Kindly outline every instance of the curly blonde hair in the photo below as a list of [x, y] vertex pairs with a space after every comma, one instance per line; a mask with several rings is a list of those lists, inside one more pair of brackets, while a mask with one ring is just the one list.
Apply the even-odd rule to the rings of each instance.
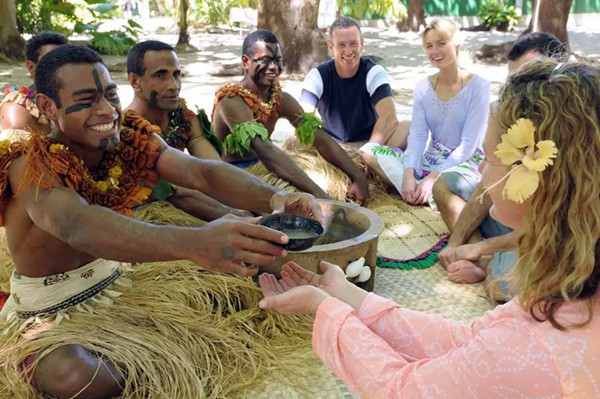
[[600, 68], [580, 63], [558, 64], [554, 61], [546, 59], [529, 62], [511, 76], [501, 91], [498, 112], [498, 120], [504, 131], [520, 118], [529, 118], [536, 127], [535, 140], [553, 140], [559, 152], [554, 164], [542, 172], [539, 186], [526, 213], [518, 246], [519, 258], [511, 276], [511, 289], [520, 296], [520, 303], [538, 321], [548, 320], [558, 329], [566, 328], [555, 319], [556, 312], [563, 303], [575, 299], [588, 299], [591, 320], [591, 298], [597, 290], [600, 276]]

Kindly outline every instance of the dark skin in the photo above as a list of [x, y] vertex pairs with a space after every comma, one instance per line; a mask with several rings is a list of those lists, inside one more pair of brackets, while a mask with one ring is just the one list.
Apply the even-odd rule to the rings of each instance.
[[[98, 258], [137, 263], [181, 259], [191, 260], [210, 270], [249, 276], [256, 274], [258, 268], [244, 266], [271, 263], [275, 256], [284, 256], [287, 252], [280, 246], [289, 240], [282, 233], [257, 225], [255, 219], [223, 218], [199, 228], [151, 225], [119, 214], [107, 208], [87, 204], [80, 195], [45, 174], [41, 179], [54, 187], [50, 190], [38, 190], [35, 185], [26, 185], [18, 196], [11, 196], [4, 211], [6, 238], [18, 274], [31, 277], [41, 277], [73, 270]], [[56, 101], [43, 94], [38, 95], [38, 107], [54, 124], [53, 138], [73, 151], [92, 172], [97, 168], [105, 153], [99, 147], [104, 139], [109, 150], [119, 143], [121, 110], [114, 84], [107, 69], [101, 64], [67, 64], [58, 69], [57, 75], [62, 83], [59, 93], [60, 101]], [[272, 210], [308, 215], [313, 213], [315, 219], [322, 221], [320, 208], [311, 196], [303, 193], [289, 193], [277, 190], [241, 170], [221, 162], [201, 160], [169, 147], [163, 141], [156, 169], [162, 177], [179, 185], [206, 192], [237, 207], [245, 205], [260, 212]], [[80, 397], [91, 398], [108, 398], [119, 394], [124, 378], [111, 362], [77, 345], [66, 345], [52, 351], [42, 358], [34, 372], [34, 377], [42, 390], [60, 398]], [[9, 187], [18, 187], [25, 172], [25, 158], [15, 159], [9, 169]], [[68, 115], [64, 110], [77, 104], [92, 104]], [[94, 78], [96, 73], [101, 85], [100, 91]], [[161, 245], [148, 245], [148, 242], [161, 242]]]
[[[320, 198], [328, 198], [327, 194], [314, 183], [293, 161], [283, 150], [269, 142], [257, 137], [251, 141], [251, 151], [241, 156], [237, 154], [227, 154], [222, 158], [227, 162], [235, 162], [259, 159], [269, 171], [303, 191], [308, 192]], [[242, 62], [245, 70], [244, 77], [238, 84], [258, 95], [261, 100], [266, 101], [270, 98], [272, 88], [282, 71], [282, 60], [279, 44], [273, 43], [258, 42], [253, 46], [254, 51], [252, 57], [242, 54]], [[323, 130], [316, 130], [314, 146], [325, 159], [345, 172], [353, 182], [348, 190], [348, 199], [361, 204], [368, 198], [368, 185], [364, 172], [357, 167], [342, 148]], [[217, 135], [222, 141], [232, 131], [234, 124], [255, 120], [254, 114], [241, 97], [237, 96], [232, 98], [223, 98], [215, 109], [213, 124]], [[290, 95], [284, 92], [279, 117], [285, 118], [296, 128], [300, 123], [300, 117], [304, 112], [298, 102]], [[273, 132], [277, 119], [272, 119], [262, 124], [267, 130], [270, 137]]]
[[[152, 123], [160, 127], [162, 131], [167, 131], [169, 127], [169, 114], [176, 109], [179, 99], [179, 93], [181, 86], [181, 70], [175, 53], [169, 50], [161, 50], [159, 51], [149, 51], [144, 54], [144, 72], [142, 76], [132, 73], [128, 75], [130, 83], [134, 89], [134, 100], [126, 109], [132, 109]], [[167, 200], [176, 207], [202, 220], [211, 221], [230, 213], [240, 216], [249, 216], [248, 212], [236, 209], [225, 205], [201, 192], [184, 188], [179, 188]], [[190, 154], [199, 158], [220, 160], [220, 156], [208, 141], [204, 138], [198, 121], [195, 117], [191, 122], [191, 129], [190, 140], [187, 149]]]

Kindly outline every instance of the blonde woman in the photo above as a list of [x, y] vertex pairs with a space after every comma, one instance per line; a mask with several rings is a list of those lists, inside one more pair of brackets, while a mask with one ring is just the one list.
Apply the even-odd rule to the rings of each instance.
[[285, 265], [280, 282], [268, 274], [259, 277], [266, 297], [259, 304], [264, 308], [274, 308], [285, 314], [316, 313], [313, 334], [313, 350], [362, 398], [600, 398], [600, 346], [597, 341], [600, 334], [600, 170], [600, 68], [579, 63], [559, 64], [550, 60], [537, 60], [525, 65], [510, 77], [500, 95], [497, 129], [491, 129], [484, 145], [487, 157], [484, 180], [493, 202], [492, 215], [505, 224], [519, 231], [518, 261], [512, 273], [511, 287], [518, 297], [476, 319], [468, 326], [423, 313], [409, 310], [348, 283], [339, 267], [323, 262], [324, 275], [310, 273], [296, 265]]
[[460, 172], [457, 179], [453, 179], [449, 184], [453, 192], [460, 192], [462, 185], [475, 186], [480, 178], [477, 168], [482, 158], [481, 144], [486, 128], [490, 94], [490, 83], [481, 77], [459, 67], [458, 58], [460, 47], [457, 37], [457, 27], [453, 22], [442, 19], [434, 19], [426, 28], [422, 35], [423, 48], [431, 64], [440, 70], [437, 73], [422, 80], [415, 86], [413, 112], [406, 150], [403, 154], [399, 149], [381, 146], [374, 143], [368, 143], [361, 149], [376, 158], [388, 181], [394, 185], [407, 203], [416, 205], [426, 203], [431, 197], [433, 184], [440, 173], [451, 169]]

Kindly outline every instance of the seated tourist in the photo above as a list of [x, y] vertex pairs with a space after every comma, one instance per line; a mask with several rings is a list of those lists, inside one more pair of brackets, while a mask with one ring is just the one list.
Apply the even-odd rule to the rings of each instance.
[[[30, 127], [36, 129], [44, 133], [50, 133], [50, 126], [46, 117], [40, 113], [35, 103], [35, 84], [30, 87], [16, 86], [6, 89], [0, 105], [0, 126], [2, 130], [2, 138], [8, 138], [13, 140], [28, 135], [21, 130]], [[42, 32], [28, 39], [24, 52], [26, 59], [26, 66], [30, 77], [34, 79], [36, 65], [43, 56], [48, 52], [61, 45], [67, 44], [67, 39], [59, 33], [55, 32]]]
[[409, 123], [398, 123], [389, 77], [385, 69], [368, 58], [361, 56], [364, 48], [364, 41], [360, 27], [354, 19], [349, 17], [341, 17], [334, 21], [329, 30], [330, 40], [326, 43], [334, 59], [325, 62], [312, 69], [305, 77], [300, 102], [308, 109], [317, 109], [323, 120], [323, 129], [339, 142], [348, 143], [359, 146], [368, 141], [405, 149]]
[[597, 343], [600, 332], [600, 174], [600, 68], [580, 63], [561, 64], [544, 58], [527, 63], [510, 76], [500, 95], [497, 116], [500, 129], [491, 131], [484, 144], [487, 156], [483, 179], [493, 203], [491, 214], [502, 223], [519, 231], [518, 260], [511, 274], [511, 289], [516, 298], [474, 320], [468, 325], [404, 308], [393, 302], [363, 290], [348, 282], [343, 271], [337, 266], [322, 262], [323, 274], [313, 274], [292, 263], [284, 267], [280, 282], [272, 275], [262, 274], [260, 280], [265, 297], [260, 303], [261, 308], [274, 308], [285, 314], [316, 314], [313, 330], [313, 350], [360, 398], [595, 398], [600, 397], [600, 347]]
[[[144, 41], [133, 46], [128, 53], [127, 65], [129, 81], [134, 90], [134, 100], [125, 110], [139, 115], [160, 128], [162, 138], [169, 145], [182, 151], [187, 150], [191, 155], [205, 159], [221, 160], [220, 156], [216, 148], [221, 149], [220, 141], [212, 132], [209, 122], [205, 132], [202, 125], [201, 116], [207, 117], [202, 110], [200, 117], [188, 109], [185, 100], [179, 97], [181, 86], [181, 71], [178, 58], [173, 47], [160, 41]], [[202, 220], [211, 221], [229, 213], [243, 215], [240, 211], [224, 205], [200, 192], [182, 187], [175, 187], [169, 183], [162, 181], [150, 199], [157, 200], [165, 199], [178, 208]]]
[[[159, 226], [134, 220], [131, 208], [143, 202], [161, 177], [178, 185], [201, 191], [235, 207], [261, 212], [292, 212], [322, 220], [319, 206], [311, 195], [277, 190], [244, 171], [223, 162], [208, 161], [192, 157], [168, 146], [156, 133], [157, 128], [138, 116], [129, 115], [128, 127], [121, 127], [121, 108], [115, 84], [99, 55], [88, 47], [65, 45], [47, 54], [36, 67], [37, 108], [53, 123], [51, 135], [32, 134], [29, 141], [0, 145], [2, 167], [0, 205], [9, 250], [16, 270], [11, 280], [11, 295], [0, 314], [0, 385], [6, 397], [34, 397], [33, 387], [58, 398], [106, 398], [118, 395], [173, 398], [228, 397], [230, 390], [251, 384], [257, 377], [257, 367], [279, 367], [270, 351], [288, 347], [290, 342], [282, 343], [278, 322], [256, 311], [258, 291], [251, 281], [222, 274], [256, 275], [258, 265], [271, 263], [275, 257], [287, 255], [281, 245], [289, 239], [282, 233], [257, 225], [255, 219], [221, 218], [200, 228]], [[136, 263], [169, 260], [191, 260], [157, 265]], [[235, 383], [221, 371], [240, 373]], [[300, 321], [281, 327], [286, 331]], [[129, 269], [118, 262], [134, 263]], [[199, 267], [220, 273], [200, 272]], [[246, 308], [255, 310], [235, 315]]]
[[458, 57], [460, 46], [456, 41], [457, 26], [451, 21], [440, 19], [434, 19], [427, 26], [422, 35], [422, 44], [429, 61], [440, 71], [419, 81], [415, 87], [413, 113], [406, 152], [369, 143], [362, 147], [363, 151], [376, 157], [377, 161], [389, 183], [394, 185], [406, 203], [415, 205], [427, 203], [431, 198], [433, 184], [440, 174], [451, 170], [463, 174], [464, 180], [478, 181], [480, 176], [477, 170], [482, 158], [481, 144], [485, 132], [490, 96], [490, 83], [481, 77], [458, 67]]
[[329, 135], [319, 128], [321, 123], [313, 114], [305, 114], [302, 108], [292, 96], [282, 91], [278, 79], [282, 71], [282, 53], [277, 37], [268, 30], [256, 30], [244, 39], [242, 61], [244, 68], [244, 78], [238, 83], [227, 83], [217, 90], [212, 118], [216, 134], [225, 143], [226, 153], [222, 158], [226, 161], [245, 168], [260, 160], [269, 171], [303, 191], [310, 193], [319, 198], [328, 198], [327, 194], [299, 168], [285, 152], [273, 144], [269, 139], [279, 118], [283, 117], [296, 127], [296, 135], [301, 142], [309, 146], [314, 146], [325, 160], [342, 170], [352, 180], [347, 195], [348, 199], [360, 203], [364, 202], [368, 197], [368, 188], [365, 173], [357, 167], [347, 154]]
[[[433, 187], [434, 200], [446, 224], [452, 233], [447, 245], [438, 256], [440, 263], [447, 268], [449, 278], [456, 283], [476, 283], [489, 276], [487, 285], [490, 295], [497, 300], [505, 300], [509, 297], [508, 284], [501, 277], [506, 276], [515, 263], [518, 234], [489, 216], [489, 211], [492, 204], [483, 184], [465, 180], [458, 184], [457, 182], [463, 180], [462, 174], [450, 171], [442, 174]], [[564, 60], [567, 56], [564, 45], [555, 37], [546, 33], [536, 32], [520, 36], [508, 52], [508, 74], [512, 73], [525, 63], [541, 56]], [[496, 121], [492, 114], [487, 129], [497, 129]]]

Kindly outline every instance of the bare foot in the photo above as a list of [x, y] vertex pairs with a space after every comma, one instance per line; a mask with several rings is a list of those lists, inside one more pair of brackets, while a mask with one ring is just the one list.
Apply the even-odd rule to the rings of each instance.
[[448, 265], [447, 269], [448, 273], [448, 278], [452, 281], [456, 283], [475, 283], [480, 282], [484, 280], [486, 276], [486, 272], [473, 263], [469, 261], [465, 260], [459, 260]]

